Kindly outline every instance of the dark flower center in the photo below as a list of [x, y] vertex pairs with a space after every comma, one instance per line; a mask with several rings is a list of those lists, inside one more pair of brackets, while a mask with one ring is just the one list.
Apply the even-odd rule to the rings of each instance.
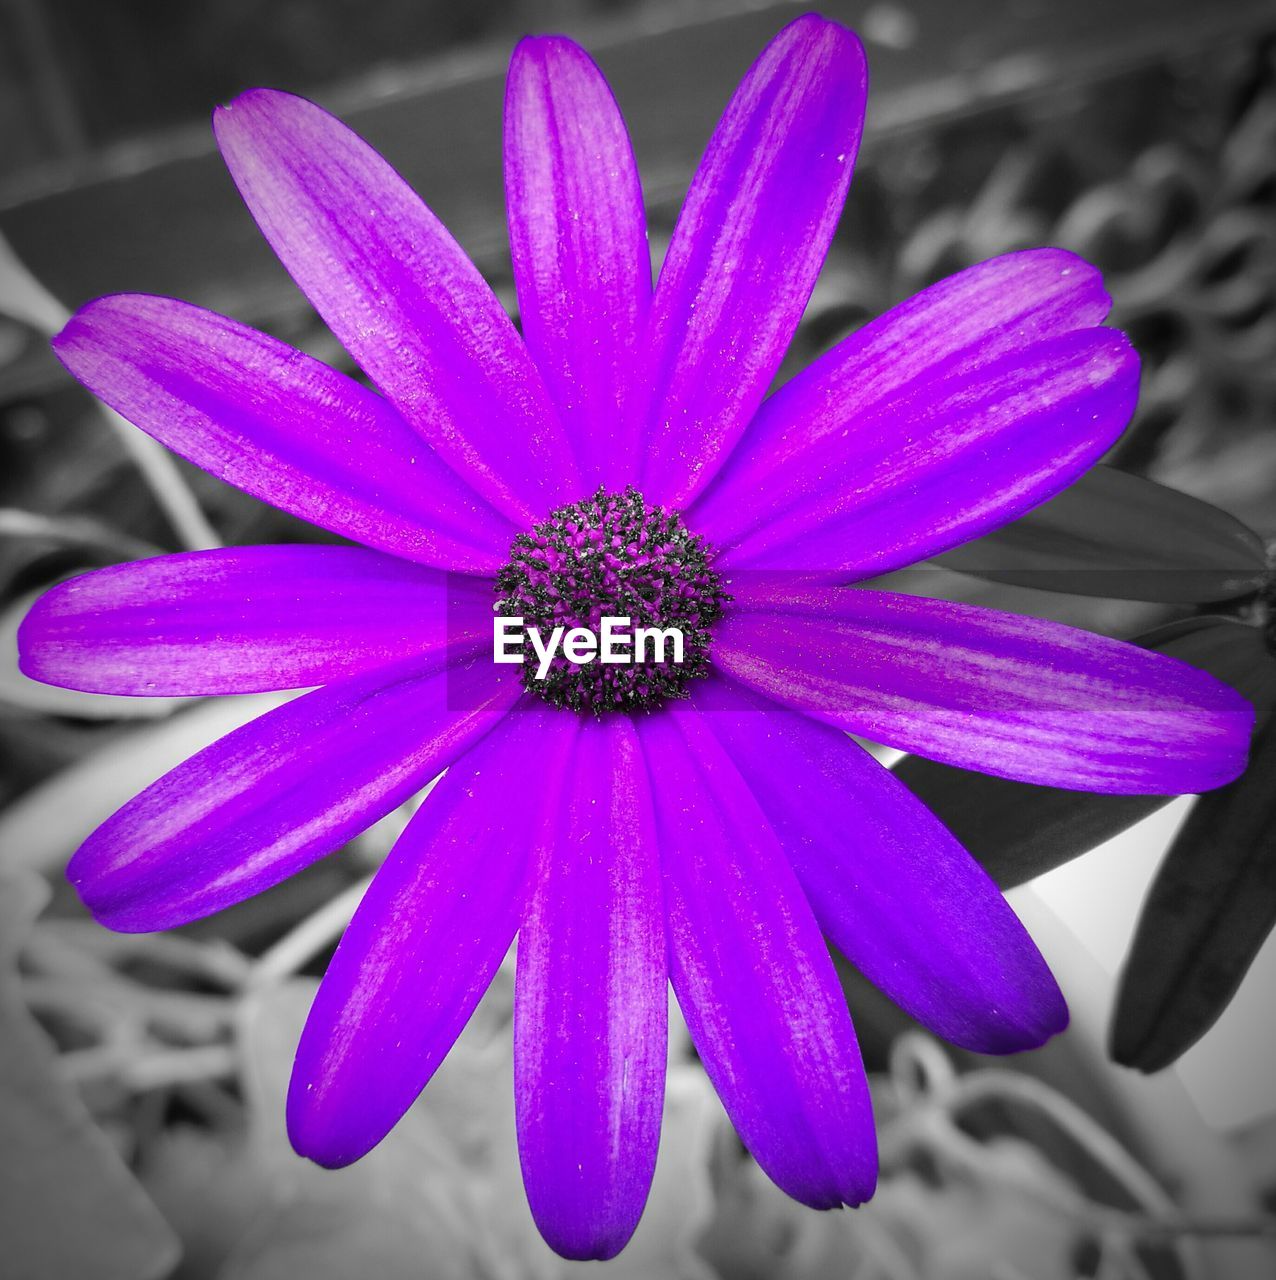
[[[599, 489], [592, 497], [560, 507], [512, 542], [510, 559], [497, 576], [498, 616], [523, 619], [523, 685], [555, 706], [599, 715], [610, 710], [631, 711], [653, 708], [669, 698], [686, 696], [688, 682], [707, 673], [712, 628], [728, 599], [711, 564], [712, 550], [701, 537], [689, 531], [678, 514], [648, 504], [633, 486], [621, 494]], [[614, 645], [629, 656], [572, 661], [563, 642], [576, 627], [602, 637], [605, 619], [629, 619], [628, 626], [612, 628], [630, 639]], [[560, 626], [563, 630], [553, 656], [546, 658], [547, 644]], [[640, 629], [663, 634], [663, 642], [649, 633], [643, 645]], [[530, 632], [534, 627], [542, 643], [538, 652]]]

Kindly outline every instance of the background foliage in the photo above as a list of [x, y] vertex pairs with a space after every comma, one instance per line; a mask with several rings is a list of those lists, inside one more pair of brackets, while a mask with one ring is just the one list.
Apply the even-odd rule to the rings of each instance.
[[[326, 537], [155, 451], [61, 374], [45, 343], [66, 306], [121, 288], [175, 294], [241, 317], [349, 370], [348, 361], [267, 253], [213, 153], [205, 121], [211, 105], [256, 82], [305, 91], [339, 110], [397, 164], [473, 253], [512, 309], [499, 171], [501, 85], [509, 43], [525, 29], [566, 29], [597, 52], [635, 132], [659, 258], [697, 154], [738, 74], [794, 8], [782, 3], [538, 0], [463, 5], [327, 0], [180, 6], [137, 0], [5, 0], [0, 12], [0, 228], [18, 257], [0, 257], [0, 630], [7, 638], [0, 681], [0, 1275], [97, 1277], [556, 1276], [572, 1269], [541, 1246], [522, 1200], [512, 1137], [506, 976], [405, 1125], [366, 1162], [333, 1176], [297, 1161], [282, 1136], [282, 1088], [312, 987], [363, 885], [408, 815], [396, 813], [345, 851], [258, 899], [170, 936], [118, 938], [92, 926], [60, 878], [68, 854], [95, 824], [174, 763], [274, 703], [268, 696], [200, 702], [96, 698], [30, 685], [13, 668], [12, 631], [34, 593], [71, 572], [188, 546]], [[891, 584], [1050, 617], [1145, 642], [1214, 670], [1256, 700], [1265, 729], [1246, 778], [1196, 805], [1153, 884], [1120, 991], [1110, 1049], [1119, 1061], [1155, 1072], [1209, 1030], [1276, 920], [1276, 686], [1268, 548], [1276, 530], [1276, 11], [1270, 3], [833, 1], [820, 7], [864, 34], [875, 79], [869, 129], [847, 212], [785, 375], [900, 298], [958, 267], [1016, 247], [1060, 243], [1098, 263], [1145, 364], [1140, 412], [1108, 465], [1017, 526]], [[1010, 1072], [943, 1055], [847, 971], [845, 982], [873, 1073], [884, 1148], [884, 1187], [868, 1211], [815, 1216], [775, 1193], [739, 1149], [682, 1036], [675, 1036], [661, 1165], [645, 1224], [611, 1273], [636, 1276], [899, 1277], [1262, 1274], [1276, 1177], [1273, 1130], [1246, 1135], [1255, 1179], [1232, 1219], [1202, 1221], [1117, 1103], [1093, 1044], [1077, 1037]], [[974, 776], [912, 759], [899, 771], [1007, 887], [1076, 856], [1154, 810], [1161, 800], [1079, 796]]]

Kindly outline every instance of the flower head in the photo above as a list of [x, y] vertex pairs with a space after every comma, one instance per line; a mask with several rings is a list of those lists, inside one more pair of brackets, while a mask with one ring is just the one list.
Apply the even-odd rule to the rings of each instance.
[[572, 663], [560, 653], [543, 676], [532, 668], [533, 653], [525, 650], [524, 687], [560, 707], [594, 712], [634, 711], [658, 707], [670, 696], [685, 696], [687, 681], [707, 675], [711, 630], [727, 599], [703, 538], [690, 532], [678, 514], [647, 506], [641, 494], [632, 486], [622, 495], [600, 490], [589, 499], [557, 509], [530, 531], [515, 538], [509, 563], [497, 574], [498, 610], [531, 619], [535, 626], [598, 629], [604, 617], [623, 618], [632, 626], [676, 627], [684, 645], [679, 663], [648, 660], [624, 664]]
[[[1009, 254], [940, 282], [858, 331], [768, 398], [834, 232], [860, 138], [867, 82], [862, 47], [844, 27], [807, 14], [767, 46], [731, 101], [693, 181], [653, 293], [638, 175], [616, 102], [585, 52], [560, 37], [526, 39], [513, 54], [506, 105], [506, 182], [522, 337], [457, 244], [382, 158], [319, 107], [283, 93], [253, 90], [216, 114], [217, 141], [253, 216], [297, 282], [381, 394], [241, 324], [171, 299], [120, 295], [87, 304], [54, 341], [61, 360], [90, 389], [165, 444], [227, 481], [362, 545], [234, 548], [113, 567], [55, 587], [34, 608], [21, 633], [24, 670], [53, 684], [141, 696], [318, 687], [212, 745], [146, 790], [89, 837], [68, 872], [98, 920], [125, 931], [173, 927], [265, 889], [340, 845], [448, 769], [382, 866], [330, 965], [299, 1046], [287, 1117], [296, 1149], [327, 1166], [355, 1161], [383, 1137], [426, 1085], [518, 934], [515, 1039], [518, 1132], [529, 1202], [546, 1239], [568, 1257], [611, 1257], [641, 1215], [658, 1144], [670, 979], [706, 1068], [744, 1142], [775, 1183], [810, 1206], [857, 1204], [872, 1194], [877, 1160], [865, 1073], [822, 931], [872, 980], [938, 1035], [984, 1053], [1035, 1047], [1066, 1024], [1066, 1006], [1039, 953], [990, 880], [932, 815], [845, 731], [1008, 778], [1113, 792], [1187, 792], [1222, 785], [1243, 768], [1252, 711], [1236, 693], [1183, 663], [1048, 622], [845, 585], [930, 556], [1011, 519], [1063, 488], [1109, 447], [1132, 413], [1139, 369], [1092, 267], [1057, 249]], [[591, 625], [613, 608], [641, 621], [686, 627], [690, 657], [683, 671], [557, 667], [543, 689], [491, 660], [492, 604], [547, 625]]]

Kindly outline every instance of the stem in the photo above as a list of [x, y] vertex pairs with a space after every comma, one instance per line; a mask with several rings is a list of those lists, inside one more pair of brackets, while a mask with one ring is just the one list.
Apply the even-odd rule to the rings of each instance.
[[200, 550], [221, 547], [221, 540], [204, 515], [199, 503], [181, 475], [174, 459], [163, 446], [105, 405], [100, 405], [100, 410], [115, 433], [125, 451], [139, 471], [183, 546], [186, 550]]
[[62, 546], [82, 546], [97, 550], [104, 548], [123, 558], [137, 559], [160, 555], [161, 549], [146, 541], [132, 537], [92, 517], [82, 516], [53, 517], [21, 509], [0, 507], [0, 537], [48, 540]]
[[[164, 447], [109, 408], [102, 406], [102, 411], [129, 458], [136, 466], [184, 547], [189, 550], [220, 547], [221, 542], [182, 476], [173, 458]], [[71, 315], [32, 274], [18, 258], [6, 240], [0, 237], [0, 309], [51, 339], [65, 326]]]
[[1192, 1217], [1170, 1218], [1128, 1216], [1120, 1225], [1127, 1226], [1134, 1235], [1144, 1240], [1171, 1239], [1184, 1236], [1225, 1238], [1276, 1237], [1276, 1217], [1228, 1218], [1200, 1218]]
[[[248, 979], [252, 965], [243, 954], [223, 939], [201, 942], [174, 934], [117, 934], [106, 931], [91, 920], [56, 919], [42, 921], [38, 933], [27, 946], [41, 966], [72, 951], [86, 954], [100, 969], [115, 972], [130, 960], [140, 959], [186, 975], [193, 975], [214, 983], [230, 992], [237, 991]], [[41, 945], [46, 937], [57, 945], [47, 950]]]
[[135, 1057], [122, 1055], [117, 1051], [94, 1049], [64, 1055], [59, 1061], [60, 1068], [70, 1080], [81, 1085], [105, 1078], [114, 1078], [131, 1091], [144, 1092], [178, 1084], [184, 1084], [235, 1075], [241, 1064], [237, 1050], [232, 1045], [211, 1045], [192, 1049], [166, 1050]]
[[115, 978], [70, 981], [33, 976], [20, 979], [20, 988], [27, 1003], [34, 1009], [54, 1010], [96, 1026], [109, 1026], [123, 1015], [133, 1022], [178, 1030], [183, 1038], [212, 1040], [223, 1034], [231, 1023], [233, 1010], [228, 997], [185, 992], [156, 990]]
[[1044, 1114], [1063, 1132], [1069, 1135], [1091, 1158], [1111, 1175], [1155, 1218], [1173, 1222], [1177, 1217], [1177, 1207], [1156, 1180], [1105, 1130], [1098, 1125], [1079, 1107], [1033, 1079], [995, 1070], [979, 1070], [957, 1080], [949, 1107], [955, 1111], [983, 1099], [1003, 1100], [1010, 1097], [1034, 1107]]
[[[1106, 1264], [1116, 1260], [1118, 1273], [1148, 1275], [1133, 1247], [1139, 1243], [1158, 1243], [1180, 1249], [1200, 1238], [1276, 1239], [1276, 1216], [1263, 1215], [1241, 1218], [1184, 1215], [1152, 1175], [1081, 1108], [1035, 1079], [986, 1068], [959, 1077], [941, 1048], [929, 1039], [907, 1034], [891, 1046], [891, 1076], [901, 1102], [908, 1108], [880, 1131], [883, 1164], [898, 1164], [912, 1150], [925, 1149], [986, 1182], [1015, 1190], [1099, 1236]], [[959, 1127], [957, 1117], [978, 1102], [1015, 1100], [1045, 1116], [1124, 1189], [1138, 1207], [1126, 1210], [1015, 1177], [988, 1160], [986, 1147]]]
[[373, 879], [370, 875], [329, 901], [301, 922], [258, 958], [245, 984], [249, 990], [293, 975], [344, 931]]

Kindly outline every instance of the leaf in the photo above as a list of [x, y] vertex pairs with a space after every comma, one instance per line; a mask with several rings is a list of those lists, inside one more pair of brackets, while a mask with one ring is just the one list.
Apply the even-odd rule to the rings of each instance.
[[291, 694], [264, 694], [207, 700], [180, 712], [163, 722], [134, 729], [73, 764], [19, 799], [0, 816], [0, 868], [47, 870], [63, 866], [71, 853], [96, 826], [161, 775], [218, 738], [285, 701]]
[[1208, 503], [1140, 477], [1099, 464], [1063, 492], [1013, 523], [935, 558], [935, 562], [950, 569], [1003, 583], [1065, 593], [1169, 603], [1198, 603], [1228, 599], [1257, 591], [1265, 575], [1266, 557], [1262, 539], [1239, 520]]
[[1120, 983], [1110, 1034], [1110, 1052], [1117, 1062], [1151, 1073], [1171, 1065], [1209, 1030], [1226, 1008], [1276, 921], [1276, 723], [1273, 719], [1257, 739], [1249, 770], [1238, 781], [1199, 800], [1167, 853], [1142, 910]]
[[[470, 1152], [482, 1151], [482, 1178], [470, 1184], [480, 1198], [478, 1211], [506, 1269], [516, 1268], [521, 1280], [564, 1280], [597, 1267], [593, 1264], [568, 1262], [553, 1253], [540, 1237], [527, 1206], [515, 1136], [510, 1021], [512, 1010], [512, 964], [507, 964], [470, 1024], [417, 1104]], [[640, 1223], [626, 1248], [606, 1264], [607, 1280], [711, 1280], [712, 1275], [697, 1252], [697, 1242], [713, 1216], [714, 1197], [709, 1174], [709, 1151], [715, 1125], [729, 1124], [700, 1063], [689, 1061], [690, 1039], [675, 1003], [670, 1002], [669, 1061], [659, 1152], [652, 1186]]]
[[[616, 1280], [648, 1280], [655, 1276], [671, 1280], [710, 1280], [713, 1274], [699, 1257], [695, 1246], [713, 1214], [713, 1194], [708, 1171], [712, 1122], [726, 1123], [720, 1104], [699, 1063], [671, 1064], [668, 1075], [659, 1154], [652, 1189], [635, 1235], [625, 1250], [608, 1264], [608, 1275]], [[562, 1276], [570, 1276], [580, 1269], [573, 1264], [560, 1263]]]
[[0, 1258], [4, 1274], [16, 1280], [64, 1280], [68, 1277], [92, 1277], [96, 1280], [155, 1280], [170, 1273], [180, 1254], [177, 1240], [76, 1095], [60, 1078], [55, 1053], [26, 1009], [14, 978], [18, 943], [48, 890], [34, 877], [0, 879], [0, 1149], [4, 1154], [0, 1175]]
[[[1168, 804], [1173, 797], [1100, 795], [1021, 783], [945, 766], [918, 756], [904, 757], [893, 771], [945, 824], [1004, 889], [1019, 885], [1090, 850]], [[1256, 702], [1261, 721], [1269, 715], [1276, 692], [1276, 663], [1265, 650], [1260, 630], [1228, 618], [1201, 617], [1168, 625], [1133, 641], [1208, 670]]]

